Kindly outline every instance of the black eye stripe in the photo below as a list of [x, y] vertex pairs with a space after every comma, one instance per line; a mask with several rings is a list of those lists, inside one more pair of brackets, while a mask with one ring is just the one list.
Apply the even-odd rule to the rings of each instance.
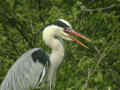
[[64, 23], [60, 21], [55, 21], [53, 24], [63, 28], [65, 29], [70, 27]]

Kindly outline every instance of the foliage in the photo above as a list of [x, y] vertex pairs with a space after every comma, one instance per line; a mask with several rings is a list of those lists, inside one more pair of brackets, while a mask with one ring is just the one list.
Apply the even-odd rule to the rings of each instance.
[[85, 49], [79, 46], [69, 42], [65, 41], [66, 55], [64, 62], [61, 66], [61, 68], [58, 73], [57, 76], [56, 86], [56, 90], [116, 90], [120, 89], [120, 76], [119, 78], [120, 72], [120, 54], [119, 56], [120, 50], [120, 23], [120, 10], [119, 12], [120, 6], [120, 0], [63, 0], [9, 0], [1, 0], [0, 3], [0, 83], [3, 80], [7, 72], [11, 66], [17, 59], [18, 57], [31, 48], [38, 47], [42, 47], [45, 51], [50, 51], [48, 47], [43, 43], [42, 38], [42, 31], [46, 25], [54, 21], [59, 18], [62, 18], [67, 20], [72, 24], [74, 29], [90, 38], [92, 41], [90, 44], [81, 40], [82, 42], [86, 43], [89, 49]]

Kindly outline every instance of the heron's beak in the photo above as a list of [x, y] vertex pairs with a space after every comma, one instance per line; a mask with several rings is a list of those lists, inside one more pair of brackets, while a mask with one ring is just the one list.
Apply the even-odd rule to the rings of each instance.
[[[79, 37], [89, 42], [92, 41], [83, 35], [74, 31], [70, 29], [68, 30], [63, 31], [67, 33], [70, 35], [78, 36]], [[71, 36], [70, 37], [72, 40], [73, 41], [77, 43], [86, 48], [89, 48], [87, 46], [78, 40], [74, 38]]]

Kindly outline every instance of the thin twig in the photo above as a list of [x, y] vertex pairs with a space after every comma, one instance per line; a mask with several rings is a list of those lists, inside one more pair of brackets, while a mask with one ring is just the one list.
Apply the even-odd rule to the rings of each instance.
[[85, 89], [89, 88], [88, 87], [88, 82], [90, 78], [91, 74], [91, 70], [92, 69], [88, 68], [88, 76], [85, 83]]
[[101, 8], [89, 9], [85, 7], [83, 10], [83, 11], [92, 12], [101, 10], [105, 10], [110, 9], [116, 7], [116, 5], [112, 5], [104, 8]]

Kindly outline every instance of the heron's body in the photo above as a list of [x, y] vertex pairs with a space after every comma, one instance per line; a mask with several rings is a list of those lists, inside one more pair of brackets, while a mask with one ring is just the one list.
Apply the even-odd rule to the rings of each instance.
[[[42, 49], [38, 48], [37, 48], [30, 50], [23, 54], [16, 62], [11, 68], [8, 73], [6, 77], [1, 86], [1, 89], [0, 90], [29, 90], [30, 87], [34, 87], [33, 88], [39, 85], [41, 80], [42, 80], [45, 75], [47, 67], [44, 66], [47, 65], [48, 65], [49, 61], [48, 62], [49, 58], [48, 56]], [[36, 56], [33, 55], [35, 54]], [[39, 56], [37, 55], [40, 54]], [[42, 61], [41, 59], [42, 57]]]
[[62, 19], [58, 19], [60, 20], [56, 21], [50, 25], [45, 28], [43, 32], [43, 40], [48, 47], [51, 48], [51, 54], [49, 55], [41, 49], [39, 48], [37, 48], [30, 50], [22, 55], [15, 63], [10, 69], [7, 74], [5, 79], [4, 79], [2, 84], [0, 90], [29, 90], [31, 86], [33, 88], [34, 88], [38, 86], [43, 82], [43, 78], [44, 80], [45, 76], [47, 76], [47, 80], [49, 84], [50, 90], [51, 90], [52, 86], [54, 87], [55, 85], [54, 81], [56, 80], [56, 72], [58, 68], [62, 62], [64, 57], [64, 50], [63, 39], [71, 41], [74, 41], [80, 44], [85, 47], [87, 47], [86, 46], [77, 40], [71, 37], [70, 35], [75, 35], [85, 39], [88, 40], [87, 38], [80, 34], [77, 34], [79, 33], [73, 31], [71, 25], [66, 21]]

